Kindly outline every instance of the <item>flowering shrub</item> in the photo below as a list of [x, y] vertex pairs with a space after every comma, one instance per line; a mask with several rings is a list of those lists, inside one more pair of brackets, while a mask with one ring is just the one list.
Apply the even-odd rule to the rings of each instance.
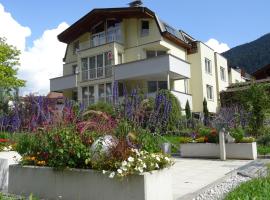
[[[111, 169], [107, 170], [103, 170], [103, 174], [108, 174], [109, 178], [120, 177], [124, 177], [129, 175], [140, 174], [145, 173], [143, 172], [148, 172], [165, 168], [169, 167], [174, 164], [173, 163], [170, 158], [165, 155], [161, 154], [149, 153], [146, 151], [140, 151], [136, 149], [131, 149], [131, 153], [129, 157], [127, 159], [120, 162], [116, 162], [114, 167]], [[85, 163], [88, 163], [87, 159]]]

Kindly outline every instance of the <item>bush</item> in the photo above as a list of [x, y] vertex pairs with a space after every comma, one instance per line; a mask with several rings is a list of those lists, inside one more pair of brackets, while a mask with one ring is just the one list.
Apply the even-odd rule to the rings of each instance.
[[146, 130], [142, 129], [138, 131], [138, 144], [142, 145], [141, 146], [141, 149], [151, 153], [156, 153], [161, 151], [160, 145], [161, 143], [161, 138], [153, 133], [150, 132]]
[[189, 143], [193, 142], [193, 138], [189, 137], [179, 137], [179, 140], [180, 144], [183, 143]]
[[256, 150], [258, 150], [258, 154], [261, 155], [265, 155], [270, 154], [270, 146], [264, 146], [258, 145], [258, 149]]
[[231, 136], [235, 139], [235, 143], [236, 141], [237, 143], [241, 141], [243, 139], [244, 135], [244, 130], [240, 127], [235, 128], [230, 129], [230, 131], [229, 131]]
[[176, 131], [178, 127], [177, 126], [177, 125], [181, 118], [181, 108], [180, 104], [178, 100], [170, 91], [166, 90], [160, 90], [158, 94], [160, 95], [164, 95], [171, 103], [171, 112], [169, 113], [169, 117], [166, 129], [166, 131]]
[[100, 101], [96, 103], [89, 106], [87, 110], [92, 110], [104, 112], [112, 116], [113, 117], [117, 116], [116, 115], [115, 109], [114, 108], [112, 104], [104, 102], [105, 101]]
[[270, 146], [270, 134], [268, 135], [264, 135], [260, 137], [257, 139], [257, 143], [260, 145], [266, 146]]
[[240, 141], [240, 143], [250, 143], [255, 142], [255, 138], [251, 137], [243, 137]]

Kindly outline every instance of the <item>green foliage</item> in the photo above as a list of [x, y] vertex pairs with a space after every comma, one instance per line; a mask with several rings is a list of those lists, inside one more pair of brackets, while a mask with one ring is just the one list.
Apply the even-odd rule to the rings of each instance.
[[16, 77], [17, 75], [17, 70], [15, 67], [19, 65], [19, 59], [20, 51], [18, 50], [13, 46], [9, 45], [6, 43], [6, 39], [0, 37], [0, 114], [7, 113], [8, 105], [8, 101], [10, 100], [11, 96], [11, 91], [20, 87], [22, 87], [25, 85], [25, 81], [21, 80]]
[[252, 73], [260, 68], [265, 66], [269, 64], [270, 62], [270, 33], [268, 33], [258, 39], [231, 49], [227, 51], [222, 54], [224, 56], [228, 59], [228, 66], [241, 66], [246, 72], [251, 73]]
[[229, 131], [231, 136], [235, 139], [235, 142], [239, 143], [244, 137], [244, 130], [240, 127], [235, 128], [230, 129], [230, 131]]
[[198, 131], [199, 135], [200, 136], [206, 137], [210, 135], [211, 131], [211, 129], [207, 127], [201, 127], [201, 129], [200, 127]]
[[260, 136], [257, 140], [257, 143], [260, 145], [266, 146], [270, 146], [270, 133], [269, 135], [267, 134], [265, 135]]
[[244, 137], [238, 142], [241, 143], [251, 143], [256, 141], [254, 137]]
[[113, 105], [109, 103], [107, 103], [103, 101], [100, 101], [96, 103], [89, 106], [88, 109], [88, 110], [92, 110], [104, 112], [114, 117], [116, 116], [116, 115]]
[[205, 142], [214, 143], [218, 143], [219, 139], [218, 141], [218, 134], [216, 129], [212, 129], [207, 127], [201, 127], [200, 129], [199, 127], [198, 133], [199, 137], [204, 138], [205, 138]]
[[267, 112], [269, 112], [270, 108], [270, 101], [269, 88], [270, 88], [269, 84], [259, 84], [253, 83], [249, 88], [240, 92], [239, 92], [238, 96], [240, 103], [244, 106], [247, 111], [251, 113], [249, 117], [249, 126], [253, 135], [258, 136], [260, 135], [260, 129], [263, 128], [263, 127]]
[[188, 120], [190, 120], [192, 116], [191, 115], [191, 111], [188, 99], [185, 106], [185, 112], [187, 121]]
[[268, 146], [258, 145], [257, 150], [259, 155], [265, 155], [270, 154], [270, 146]]
[[208, 110], [206, 98], [204, 98], [203, 102], [203, 106], [204, 120], [204, 125], [208, 125], [209, 115], [209, 111]]
[[270, 178], [268, 177], [264, 177], [266, 178], [257, 178], [242, 184], [235, 189], [231, 192], [225, 197], [225, 200], [252, 200], [259, 199], [261, 200], [265, 199], [270, 199], [270, 192], [269, 194], [270, 188]]
[[16, 141], [15, 149], [19, 154], [23, 156], [26, 155], [31, 155], [38, 151], [39, 147], [40, 149], [40, 144], [38, 140], [37, 141], [37, 136], [35, 134], [31, 134], [21, 133], [19, 134], [17, 134], [16, 137], [15, 141]]
[[193, 140], [193, 138], [189, 137], [180, 137], [179, 140], [180, 143], [191, 143]]
[[150, 153], [156, 153], [161, 151], [160, 144], [161, 146], [161, 138], [158, 136], [153, 134], [146, 130], [142, 129], [138, 130], [138, 136], [137, 140], [138, 142], [141, 146], [142, 150], [144, 150]]
[[177, 131], [177, 125], [179, 122], [181, 118], [181, 107], [179, 101], [177, 99], [170, 91], [166, 90], [160, 90], [159, 93], [160, 94], [164, 95], [171, 103], [172, 105], [171, 113], [170, 111], [168, 122], [166, 129], [166, 131]]
[[127, 121], [128, 120], [122, 119], [118, 124], [115, 130], [115, 133], [116, 137], [121, 138], [121, 139], [126, 138], [126, 137], [129, 133], [129, 132], [133, 130], [133, 129], [132, 125]]

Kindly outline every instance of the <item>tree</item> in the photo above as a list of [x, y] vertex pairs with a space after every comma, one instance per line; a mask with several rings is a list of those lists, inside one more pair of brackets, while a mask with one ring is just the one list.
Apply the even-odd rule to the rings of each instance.
[[207, 102], [205, 98], [204, 97], [203, 106], [204, 120], [204, 125], [208, 125], [209, 117], [209, 113], [207, 105]]
[[0, 37], [0, 114], [6, 109], [8, 101], [10, 100], [11, 92], [25, 85], [25, 81], [17, 78], [17, 70], [19, 70], [15, 67], [20, 65], [19, 60], [20, 51], [18, 50], [13, 46], [6, 43], [6, 39]]
[[239, 91], [238, 97], [239, 95], [240, 102], [250, 114], [249, 119], [249, 126], [252, 132], [255, 136], [258, 136], [260, 129], [263, 127], [267, 112], [269, 112], [270, 110], [270, 94], [269, 96], [270, 89], [270, 85], [266, 84], [252, 83], [250, 87], [247, 89], [240, 92]]
[[185, 106], [185, 109], [186, 119], [189, 120], [191, 119], [191, 111], [188, 99]]

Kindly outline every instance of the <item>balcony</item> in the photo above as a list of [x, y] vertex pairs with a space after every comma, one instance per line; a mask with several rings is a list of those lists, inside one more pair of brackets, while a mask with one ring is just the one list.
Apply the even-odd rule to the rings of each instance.
[[50, 91], [59, 92], [70, 89], [76, 88], [77, 86], [77, 79], [76, 74], [71, 74], [73, 75], [69, 75], [56, 78], [50, 79]]
[[89, 41], [81, 43], [80, 42], [79, 49], [79, 50], [83, 50], [96, 47], [102, 45], [109, 43], [114, 42], [122, 43], [123, 42], [120, 28], [118, 27], [116, 28], [112, 28], [107, 31], [107, 34], [105, 31], [98, 33], [92, 35]]
[[108, 78], [112, 77], [112, 66], [107, 66], [105, 67], [99, 67], [87, 70], [82, 71], [81, 80], [84, 81], [99, 79], [104, 78]]
[[174, 80], [181, 79], [190, 78], [190, 64], [187, 62], [181, 59], [171, 55], [167, 54], [165, 55], [159, 56], [152, 58], [136, 61], [115, 66], [114, 72], [115, 74], [115, 80], [123, 80], [140, 78], [163, 77], [169, 75], [171, 79], [176, 79]]

